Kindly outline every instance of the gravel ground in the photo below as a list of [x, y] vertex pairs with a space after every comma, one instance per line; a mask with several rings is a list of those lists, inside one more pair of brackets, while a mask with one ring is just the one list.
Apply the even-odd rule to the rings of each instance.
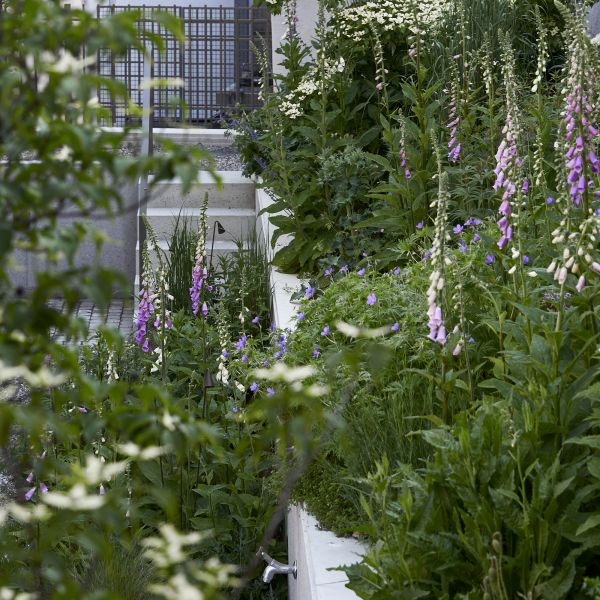
[[[17, 441], [17, 434], [13, 429], [7, 446], [0, 448], [0, 465], [2, 469], [0, 473], [0, 507], [14, 499], [16, 492], [14, 466], [10, 464], [10, 450]], [[0, 399], [15, 404], [22, 404], [29, 401], [29, 391], [26, 385], [21, 381], [12, 381], [0, 387]]]
[[[216, 169], [224, 171], [239, 171], [243, 170], [243, 165], [239, 153], [236, 148], [232, 146], [210, 145], [198, 144], [197, 147], [201, 147], [211, 153], [215, 159], [216, 163]], [[128, 142], [121, 147], [121, 153], [126, 156], [135, 156], [139, 151], [139, 145], [133, 142]], [[162, 150], [161, 144], [155, 144], [153, 150], [155, 154], [160, 154]]]
[[[214, 156], [216, 163], [216, 169], [224, 171], [239, 171], [243, 170], [243, 165], [239, 153], [235, 147], [231, 146], [203, 145], [199, 144]], [[121, 154], [125, 156], [134, 156], [138, 154], [140, 145], [133, 142], [127, 142], [120, 147]], [[36, 156], [34, 152], [25, 152], [21, 157], [22, 160], [35, 160]], [[162, 151], [162, 147], [158, 144], [154, 144], [154, 153], [159, 155]]]
[[[106, 313], [102, 311], [90, 301], [80, 301], [73, 312], [79, 317], [85, 320], [89, 328], [91, 337], [100, 324], [106, 324], [111, 327], [120, 329], [125, 338], [133, 332], [133, 307], [128, 303], [118, 300], [114, 300]], [[0, 508], [15, 497], [16, 490], [14, 469], [10, 459], [10, 452], [16, 441], [18, 433], [13, 431], [8, 444], [5, 448], [0, 447]], [[0, 402], [6, 401], [15, 404], [23, 404], [29, 402], [29, 391], [26, 385], [21, 381], [13, 381], [0, 386]], [[52, 307], [60, 310], [64, 309], [64, 300], [56, 299], [49, 302]], [[64, 343], [64, 338], [58, 337], [54, 341]], [[78, 344], [82, 344], [85, 340], [79, 340]]]

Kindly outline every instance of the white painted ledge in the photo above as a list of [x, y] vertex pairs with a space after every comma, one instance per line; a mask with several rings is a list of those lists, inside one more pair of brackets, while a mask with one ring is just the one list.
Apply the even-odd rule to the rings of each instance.
[[[174, 142], [179, 143], [195, 144], [200, 143], [221, 146], [228, 146], [233, 143], [233, 139], [238, 133], [234, 130], [199, 128], [190, 128], [183, 127], [179, 128], [153, 128], [153, 134], [159, 142], [161, 138], [166, 138]], [[130, 129], [128, 133], [128, 138], [132, 139], [140, 139], [143, 135], [142, 129]], [[121, 133], [125, 130], [121, 127], [101, 127], [103, 131], [115, 133]], [[225, 135], [227, 131], [231, 135]]]
[[355, 539], [338, 537], [329, 531], [319, 529], [317, 520], [298, 505], [293, 505], [289, 508], [287, 519], [289, 561], [298, 560], [298, 577], [295, 581], [290, 575], [288, 579], [290, 600], [354, 600], [358, 598], [354, 592], [345, 587], [348, 579], [344, 572], [328, 570], [358, 562], [365, 551], [365, 547]]
[[[297, 580], [290, 574], [288, 579], [289, 600], [354, 600], [358, 598], [354, 592], [345, 587], [348, 579], [343, 571], [330, 571], [329, 569], [358, 562], [366, 547], [353, 538], [341, 538], [329, 531], [319, 529], [316, 519], [300, 506], [292, 504], [288, 510], [287, 521], [288, 543], [288, 561], [290, 565], [297, 560]], [[274, 321], [277, 327], [293, 329], [296, 323], [295, 317], [296, 308], [290, 300], [291, 293], [300, 289], [302, 280], [295, 276], [282, 273], [274, 268], [270, 268], [270, 275], [273, 292]], [[289, 236], [281, 236], [277, 241], [275, 248], [271, 248], [270, 242], [275, 228], [269, 221], [269, 213], [260, 214], [261, 210], [274, 202], [265, 190], [257, 187], [256, 193], [257, 233], [259, 238], [265, 240], [269, 259], [273, 257], [274, 252], [289, 243]]]

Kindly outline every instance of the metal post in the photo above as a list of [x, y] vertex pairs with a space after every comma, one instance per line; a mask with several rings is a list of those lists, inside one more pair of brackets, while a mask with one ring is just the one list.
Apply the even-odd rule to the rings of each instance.
[[[180, 88], [179, 95], [180, 122], [183, 125], [185, 121], [184, 108], [184, 104], [185, 91], [187, 87], [185, 63], [185, 44], [187, 43], [187, 39], [183, 42], [178, 42], [179, 56], [179, 77], [182, 81], [184, 85]], [[183, 28], [184, 36], [186, 31], [185, 24], [185, 11], [184, 7], [180, 7], [179, 12], [179, 17]]]
[[[146, 42], [146, 54], [144, 57], [144, 73], [142, 82], [143, 86], [142, 93], [142, 106], [143, 110], [142, 121], [142, 130], [141, 157], [148, 157], [152, 155], [153, 151], [153, 91], [151, 85], [153, 73], [152, 63], [153, 59], [153, 52], [152, 43]], [[138, 181], [138, 212], [137, 227], [138, 251], [138, 284], [141, 288], [141, 281], [143, 270], [143, 250], [146, 238], [146, 231], [144, 221], [147, 209], [148, 180], [147, 175], [142, 174]]]

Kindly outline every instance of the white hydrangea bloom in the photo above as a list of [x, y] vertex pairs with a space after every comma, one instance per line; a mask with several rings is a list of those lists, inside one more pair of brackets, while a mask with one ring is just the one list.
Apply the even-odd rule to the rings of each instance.
[[374, 24], [382, 31], [396, 31], [417, 25], [431, 29], [441, 23], [451, 8], [451, 0], [419, 0], [414, 6], [405, 0], [377, 0], [375, 1], [368, 1], [361, 5], [347, 7], [336, 12], [331, 19], [331, 25], [339, 36], [360, 40], [370, 36], [370, 29]]
[[[301, 80], [296, 89], [288, 93], [281, 102], [279, 106], [279, 110], [290, 119], [295, 119], [302, 116], [301, 104], [304, 100], [313, 95], [321, 89], [321, 77], [317, 66], [312, 66]], [[330, 59], [326, 58], [323, 62], [323, 72], [322, 77], [326, 82], [331, 83], [335, 75], [343, 73], [345, 66], [345, 60], [341, 57], [337, 59]]]

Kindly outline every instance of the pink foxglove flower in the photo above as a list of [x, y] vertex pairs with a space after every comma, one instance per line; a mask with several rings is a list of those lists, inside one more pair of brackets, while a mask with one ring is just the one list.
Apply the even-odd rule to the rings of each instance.
[[[497, 163], [494, 171], [496, 178], [493, 189], [502, 192], [501, 203], [498, 210], [500, 217], [497, 224], [500, 230], [500, 237], [497, 243], [499, 250], [504, 249], [513, 237], [513, 230], [512, 221], [518, 214], [514, 214], [513, 198], [522, 187], [520, 171], [522, 161], [519, 155], [518, 146], [520, 135], [520, 129], [515, 76], [515, 61], [512, 49], [507, 41], [504, 47], [504, 60], [503, 71], [505, 87], [506, 116], [502, 132], [503, 136], [495, 156]], [[515, 206], [519, 204], [518, 199]]]
[[197, 316], [200, 306], [201, 292], [208, 277], [208, 272], [206, 264], [206, 247], [207, 225], [208, 194], [205, 194], [204, 200], [201, 209], [198, 224], [198, 234], [195, 253], [195, 263], [192, 272], [192, 285], [189, 290], [192, 303], [192, 313]]
[[[450, 99], [448, 113], [448, 121], [445, 127], [449, 130], [448, 157], [451, 162], [455, 163], [459, 160], [461, 152], [461, 144], [458, 137], [461, 120], [460, 114], [461, 102], [461, 92], [459, 72], [456, 63], [452, 62], [450, 66], [452, 75], [452, 82], [450, 92]], [[460, 55], [456, 57], [454, 58], [460, 58]]]

